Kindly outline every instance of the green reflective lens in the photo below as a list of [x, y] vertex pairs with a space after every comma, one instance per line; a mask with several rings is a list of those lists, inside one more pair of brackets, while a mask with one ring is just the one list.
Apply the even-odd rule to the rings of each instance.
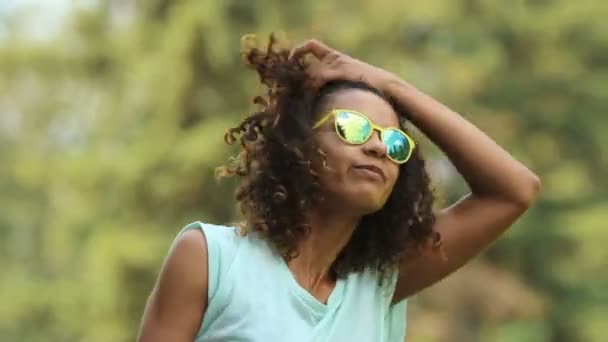
[[400, 131], [395, 129], [388, 128], [383, 131], [382, 136], [382, 140], [387, 147], [387, 152], [388, 156], [396, 162], [400, 163], [404, 162], [408, 159], [412, 149], [410, 142], [404, 134]]
[[339, 111], [335, 117], [335, 123], [338, 134], [347, 142], [353, 144], [362, 144], [368, 139], [372, 131], [372, 127], [370, 123], [366, 118], [354, 113], [346, 111]]

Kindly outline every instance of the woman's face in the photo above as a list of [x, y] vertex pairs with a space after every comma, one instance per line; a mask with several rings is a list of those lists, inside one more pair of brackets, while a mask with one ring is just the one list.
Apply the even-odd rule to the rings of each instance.
[[[343, 141], [335, 132], [333, 119], [330, 119], [316, 130], [316, 138], [321, 148], [326, 154], [327, 166], [333, 170], [321, 169], [320, 174], [320, 181], [326, 201], [324, 205], [336, 206], [340, 209], [348, 210], [350, 213], [364, 215], [372, 213], [382, 208], [387, 200], [399, 175], [399, 166], [390, 160], [386, 154], [386, 148], [380, 138], [379, 132], [375, 131], [368, 141], [361, 145], [350, 145]], [[326, 110], [321, 117], [329, 110], [337, 108], [344, 109], [350, 109], [364, 114], [375, 124], [381, 127], [399, 127], [399, 120], [397, 115], [389, 103], [375, 94], [361, 89], [348, 89], [331, 94], [324, 107]]]

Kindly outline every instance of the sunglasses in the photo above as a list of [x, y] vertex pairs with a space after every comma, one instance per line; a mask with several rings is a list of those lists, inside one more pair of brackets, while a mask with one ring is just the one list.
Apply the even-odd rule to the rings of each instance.
[[342, 109], [334, 109], [314, 124], [313, 129], [317, 128], [327, 121], [329, 118], [334, 117], [334, 124], [337, 135], [345, 142], [352, 145], [361, 145], [368, 141], [376, 130], [380, 132], [380, 137], [387, 149], [387, 155], [389, 159], [398, 164], [403, 164], [410, 158], [415, 146], [414, 140], [401, 130], [397, 128], [391, 127], [383, 128], [373, 124], [369, 118], [363, 114], [352, 110]]

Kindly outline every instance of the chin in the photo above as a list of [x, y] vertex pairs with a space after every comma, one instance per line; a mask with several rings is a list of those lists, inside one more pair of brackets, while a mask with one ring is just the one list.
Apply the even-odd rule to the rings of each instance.
[[334, 188], [326, 193], [326, 205], [334, 206], [349, 213], [361, 215], [367, 215], [378, 211], [383, 208], [388, 198], [386, 194], [375, 186], [362, 186], [358, 184], [347, 187]]
[[348, 206], [359, 212], [363, 215], [371, 214], [378, 211], [383, 208], [383, 207], [386, 202], [386, 200], [377, 195], [375, 196], [368, 194], [355, 194], [351, 196], [348, 202]]
[[382, 209], [383, 208], [383, 204], [379, 205], [375, 203], [360, 208], [363, 215], [367, 215], [372, 214]]

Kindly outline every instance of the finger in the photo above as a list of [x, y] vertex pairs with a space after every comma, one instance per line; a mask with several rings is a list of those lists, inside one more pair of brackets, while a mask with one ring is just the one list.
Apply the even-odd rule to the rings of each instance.
[[311, 79], [313, 80], [309, 80], [304, 83], [304, 87], [313, 91], [317, 91], [327, 82], [321, 79]]
[[333, 50], [319, 41], [314, 39], [312, 39], [297, 47], [292, 50], [289, 59], [296, 59], [308, 53], [312, 53], [315, 57], [319, 59], [323, 59], [329, 53], [333, 52]]
[[331, 65], [338, 60], [341, 56], [341, 54], [334, 51], [329, 54], [326, 55], [325, 58], [324, 62], [329, 65]]
[[313, 76], [305, 82], [305, 87], [315, 90], [317, 90], [321, 88], [328, 82], [339, 78], [339, 74], [331, 70], [325, 70], [321, 71], [317, 74]]
[[316, 60], [312, 61], [306, 65], [306, 71], [309, 76], [314, 77], [320, 74], [326, 67], [320, 62]]
[[311, 79], [307, 79], [303, 84], [303, 87], [307, 89], [314, 90], [316, 90], [315, 81]]
[[316, 73], [312, 74], [309, 73], [309, 77], [305, 80], [304, 84], [305, 88], [310, 88], [308, 89], [316, 90], [320, 87], [323, 82], [324, 84], [323, 77], [320, 73]]

